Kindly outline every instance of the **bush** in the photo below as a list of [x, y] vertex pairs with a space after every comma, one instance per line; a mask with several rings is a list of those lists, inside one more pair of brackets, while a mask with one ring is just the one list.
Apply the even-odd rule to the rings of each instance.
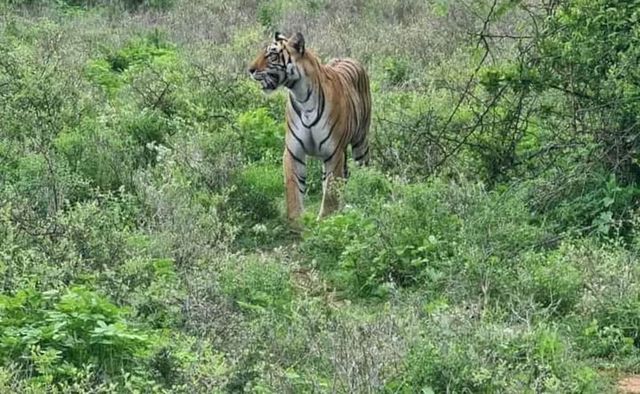
[[561, 316], [570, 313], [579, 301], [583, 289], [584, 279], [581, 272], [574, 266], [572, 261], [566, 258], [560, 253], [551, 253], [538, 262], [524, 262], [524, 267], [532, 273], [533, 285], [532, 293], [535, 301], [543, 308], [550, 308]]
[[283, 6], [282, 1], [270, 1], [268, 2], [260, 2], [259, 5], [257, 18], [262, 27], [266, 29], [271, 30], [277, 28], [277, 21], [281, 18], [282, 10]]
[[488, 322], [471, 323], [465, 315], [452, 311], [435, 315], [423, 337], [408, 354], [405, 373], [390, 382], [387, 389], [399, 392], [410, 392], [417, 387], [424, 392], [502, 392], [517, 393], [529, 390], [554, 393], [598, 393], [603, 391], [602, 379], [595, 370], [584, 364], [573, 361], [572, 350], [567, 340], [557, 328], [539, 324], [531, 328], [521, 327], [506, 327]]
[[145, 217], [154, 218], [146, 223], [147, 227], [153, 234], [153, 244], [161, 258], [171, 257], [179, 267], [193, 263], [197, 260], [217, 258], [221, 252], [228, 250], [234, 242], [240, 227], [237, 207], [229, 203], [231, 192], [231, 180], [240, 166], [233, 151], [234, 147], [224, 143], [227, 136], [222, 134], [212, 135], [197, 132], [193, 134], [177, 134], [170, 142], [174, 149], [157, 146], [157, 163], [155, 167], [139, 172], [136, 181], [136, 189]]
[[[115, 99], [124, 87], [128, 86], [133, 88], [135, 95], [144, 107], [162, 110], [169, 113], [171, 103], [168, 101], [174, 87], [173, 83], [181, 78], [175, 71], [179, 64], [174, 45], [168, 42], [160, 31], [156, 30], [154, 32], [131, 40], [122, 47], [109, 51], [102, 57], [89, 61], [84, 72], [88, 79], [98, 86], [102, 88], [109, 98]], [[145, 83], [138, 83], [141, 79]]]
[[407, 82], [411, 73], [410, 67], [410, 63], [403, 59], [398, 59], [394, 57], [390, 57], [385, 60], [383, 67], [385, 73], [385, 77], [389, 84], [393, 86], [400, 85]]
[[[529, 218], [523, 199], [524, 194], [518, 189], [502, 193], [487, 193], [483, 187], [466, 183], [448, 185], [438, 181], [405, 185], [398, 182], [391, 184], [383, 177], [356, 173], [347, 186], [346, 201], [350, 204], [349, 197], [357, 197], [353, 203], [362, 206], [357, 209], [347, 210], [310, 227], [301, 246], [311, 263], [327, 274], [338, 288], [360, 296], [385, 294], [387, 288], [421, 286], [435, 292], [447, 286], [454, 286], [463, 294], [489, 281], [491, 286], [485, 289], [493, 296], [508, 298], [513, 289], [507, 284], [518, 279], [517, 269], [510, 262], [522, 250], [527, 250], [536, 244], [544, 234], [541, 228], [528, 224]], [[450, 283], [448, 278], [463, 273], [468, 282]], [[364, 192], [378, 190], [379, 194]]]
[[350, 170], [350, 177], [344, 188], [344, 198], [347, 205], [357, 207], [363, 209], [372, 208], [391, 199], [394, 185], [390, 179], [383, 173], [377, 169], [370, 168], [357, 168]]
[[118, 379], [123, 370], [135, 371], [142, 366], [146, 358], [146, 352], [151, 346], [152, 341], [149, 335], [136, 328], [127, 319], [127, 311], [117, 307], [99, 295], [85, 288], [73, 287], [61, 292], [57, 291], [41, 292], [33, 290], [20, 290], [13, 296], [0, 296], [0, 358], [5, 365], [10, 362], [19, 363], [18, 367], [24, 375], [47, 384], [67, 381], [88, 366], [94, 366], [98, 372]]
[[171, 257], [178, 266], [186, 266], [202, 259], [212, 259], [231, 247], [235, 239], [239, 229], [236, 210], [229, 203], [229, 190], [216, 193], [192, 189], [179, 170], [173, 170], [175, 178], [168, 184], [162, 184], [162, 178], [154, 179], [147, 174], [139, 182], [140, 195], [146, 212], [155, 219], [147, 224], [154, 235], [154, 246], [158, 255]]
[[278, 203], [283, 199], [284, 191], [282, 172], [281, 167], [268, 164], [249, 166], [237, 176], [236, 187], [231, 198], [238, 207], [240, 212], [248, 218], [251, 223], [264, 223], [279, 217], [280, 213]]
[[536, 180], [535, 185], [532, 189], [531, 204], [532, 208], [549, 222], [557, 232], [570, 231], [581, 233], [594, 234], [605, 237], [629, 236], [633, 226], [631, 222], [637, 202], [639, 189], [634, 185], [624, 185], [614, 176], [605, 172], [601, 169], [591, 170], [582, 169], [568, 174], [551, 174], [547, 177]]
[[96, 285], [108, 292], [120, 304], [131, 307], [136, 319], [144, 322], [150, 327], [159, 329], [181, 326], [183, 322], [182, 309], [186, 297], [184, 284], [176, 269], [174, 262], [170, 259], [138, 257], [128, 260], [99, 276]]
[[274, 120], [263, 107], [256, 110], [245, 112], [240, 114], [237, 119], [239, 138], [247, 158], [252, 161], [267, 160], [274, 162], [280, 162], [284, 145], [284, 133], [283, 126]]
[[637, 23], [637, 1], [623, 2], [616, 0], [576, 0], [562, 5], [548, 22], [549, 30], [538, 42], [537, 55], [542, 60], [533, 70], [539, 70], [545, 88], [556, 92], [558, 86], [575, 86], [576, 88], [565, 93], [560, 103], [567, 106], [567, 120], [575, 115], [588, 120], [588, 126], [580, 130], [579, 135], [571, 136], [575, 141], [586, 135], [592, 144], [591, 149], [585, 153], [589, 162], [597, 166], [604, 166], [606, 173], [615, 173], [624, 186], [640, 181], [636, 158], [639, 146], [634, 136], [638, 130], [638, 102], [634, 98], [640, 94], [637, 75], [623, 72], [640, 54], [638, 46], [628, 44], [633, 37], [637, 37], [639, 30]]
[[[602, 243], [595, 239], [565, 241], [554, 254], [551, 260], [563, 263], [557, 267], [562, 271], [555, 274], [553, 289], [548, 293], [555, 293], [556, 304], [560, 305], [559, 296], [564, 292], [564, 300], [577, 300], [570, 310], [565, 311], [577, 333], [576, 338], [581, 350], [586, 356], [608, 360], [617, 360], [626, 359], [625, 363], [633, 364], [640, 354], [637, 313], [639, 305], [638, 300], [639, 289], [637, 284], [640, 273], [635, 263], [635, 251], [627, 251], [609, 243]], [[577, 278], [581, 278], [580, 290], [576, 299]]]
[[278, 262], [266, 261], [262, 259], [251, 257], [247, 259], [232, 261], [230, 265], [226, 267], [221, 276], [221, 285], [223, 292], [234, 300], [241, 308], [252, 312], [275, 311], [286, 314], [293, 295], [288, 272], [285, 266]]
[[123, 138], [131, 139], [135, 145], [128, 150], [135, 154], [132, 158], [137, 168], [156, 164], [156, 156], [157, 152], [154, 148], [159, 145], [166, 145], [171, 134], [175, 132], [172, 128], [172, 124], [163, 115], [160, 111], [143, 107], [142, 111], [136, 111], [132, 113], [123, 113], [116, 122]]
[[106, 191], [116, 191], [122, 187], [132, 190], [132, 176], [136, 166], [136, 161], [142, 161], [144, 147], [135, 145], [133, 138], [122, 134], [104, 124], [97, 121], [91, 120], [83, 123], [76, 128], [60, 134], [54, 142], [56, 148], [66, 160], [70, 168], [89, 182], [93, 187]]
[[[439, 270], [447, 264], [453, 253], [459, 229], [459, 222], [437, 196], [442, 185], [416, 185], [399, 187], [391, 198], [393, 202], [385, 204], [371, 204], [371, 212], [349, 211], [332, 216], [312, 227], [305, 236], [302, 248], [308, 256], [312, 256], [312, 262], [333, 279], [334, 283], [342, 290], [346, 290], [355, 295], [384, 295], [386, 287], [395, 285], [408, 286], [439, 280]], [[356, 191], [371, 184], [370, 179], [355, 177], [349, 188]], [[388, 191], [383, 180], [379, 179], [374, 184], [380, 184], [382, 192]], [[387, 198], [383, 194], [372, 200]]]

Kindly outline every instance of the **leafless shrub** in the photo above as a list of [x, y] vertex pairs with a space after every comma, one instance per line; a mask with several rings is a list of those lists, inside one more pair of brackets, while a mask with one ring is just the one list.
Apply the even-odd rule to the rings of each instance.
[[[158, 246], [160, 251], [172, 256], [178, 264], [188, 264], [198, 260], [214, 259], [228, 250], [234, 239], [238, 229], [232, 220], [234, 213], [226, 209], [228, 191], [220, 189], [219, 194], [209, 196], [210, 201], [204, 204], [195, 197], [187, 184], [179, 184], [171, 174], [180, 170], [176, 162], [180, 156], [172, 156], [166, 148], [157, 148], [164, 151], [169, 157], [160, 158], [160, 165], [154, 169], [158, 175], [143, 171], [139, 174], [136, 181], [138, 191], [149, 212], [151, 220], [146, 224], [150, 232], [157, 233], [162, 241]], [[212, 171], [219, 173], [202, 161], [204, 155], [194, 144], [184, 145], [196, 150], [181, 151], [176, 155], [191, 154], [186, 165], [200, 168], [205, 174]], [[217, 175], [211, 174], [208, 179], [214, 180]]]
[[398, 371], [402, 359], [407, 349], [407, 336], [402, 323], [390, 316], [380, 321], [364, 324], [338, 324], [328, 338], [328, 356], [334, 369], [334, 389], [340, 392], [361, 393], [371, 393], [378, 392], [384, 387], [386, 380]]

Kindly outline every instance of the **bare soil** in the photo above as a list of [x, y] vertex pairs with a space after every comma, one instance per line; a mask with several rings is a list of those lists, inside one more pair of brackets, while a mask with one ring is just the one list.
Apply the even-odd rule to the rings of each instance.
[[640, 394], [640, 375], [632, 375], [634, 376], [629, 376], [619, 381], [618, 386], [620, 393], [627, 394]]

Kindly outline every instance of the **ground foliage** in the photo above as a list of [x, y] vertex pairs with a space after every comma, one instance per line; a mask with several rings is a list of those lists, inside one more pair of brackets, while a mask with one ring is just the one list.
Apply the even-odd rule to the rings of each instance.
[[[9, 0], [0, 4], [0, 392], [418, 392], [613, 393], [617, 376], [639, 372], [640, 346], [639, 189], [640, 1], [603, 0], [361, 1], [356, 0], [200, 1], [162, 0]], [[362, 60], [371, 75], [374, 106], [371, 168], [351, 168], [351, 177], [342, 190], [343, 211], [320, 222], [314, 221], [322, 188], [319, 163], [310, 163], [304, 233], [292, 234], [283, 219], [282, 145], [284, 93], [266, 97], [246, 74], [246, 64], [274, 30], [303, 33], [324, 60], [348, 55]]]

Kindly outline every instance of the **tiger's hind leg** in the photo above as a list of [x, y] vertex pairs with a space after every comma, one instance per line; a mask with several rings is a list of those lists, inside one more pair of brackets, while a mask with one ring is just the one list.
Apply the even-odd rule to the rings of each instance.
[[345, 180], [349, 180], [348, 179], [350, 175], [348, 166], [347, 155], [347, 151], [346, 148], [344, 154], [345, 160], [344, 158], [343, 172], [343, 176]]
[[345, 180], [347, 175], [346, 158], [346, 150], [335, 151], [333, 156], [324, 161], [323, 190], [323, 195], [320, 212], [319, 211], [318, 220], [324, 218], [337, 210], [340, 206], [340, 185]]
[[363, 166], [367, 166], [369, 163], [370, 156], [368, 139], [366, 134], [359, 140], [352, 144], [352, 156], [357, 163], [359, 165]]

